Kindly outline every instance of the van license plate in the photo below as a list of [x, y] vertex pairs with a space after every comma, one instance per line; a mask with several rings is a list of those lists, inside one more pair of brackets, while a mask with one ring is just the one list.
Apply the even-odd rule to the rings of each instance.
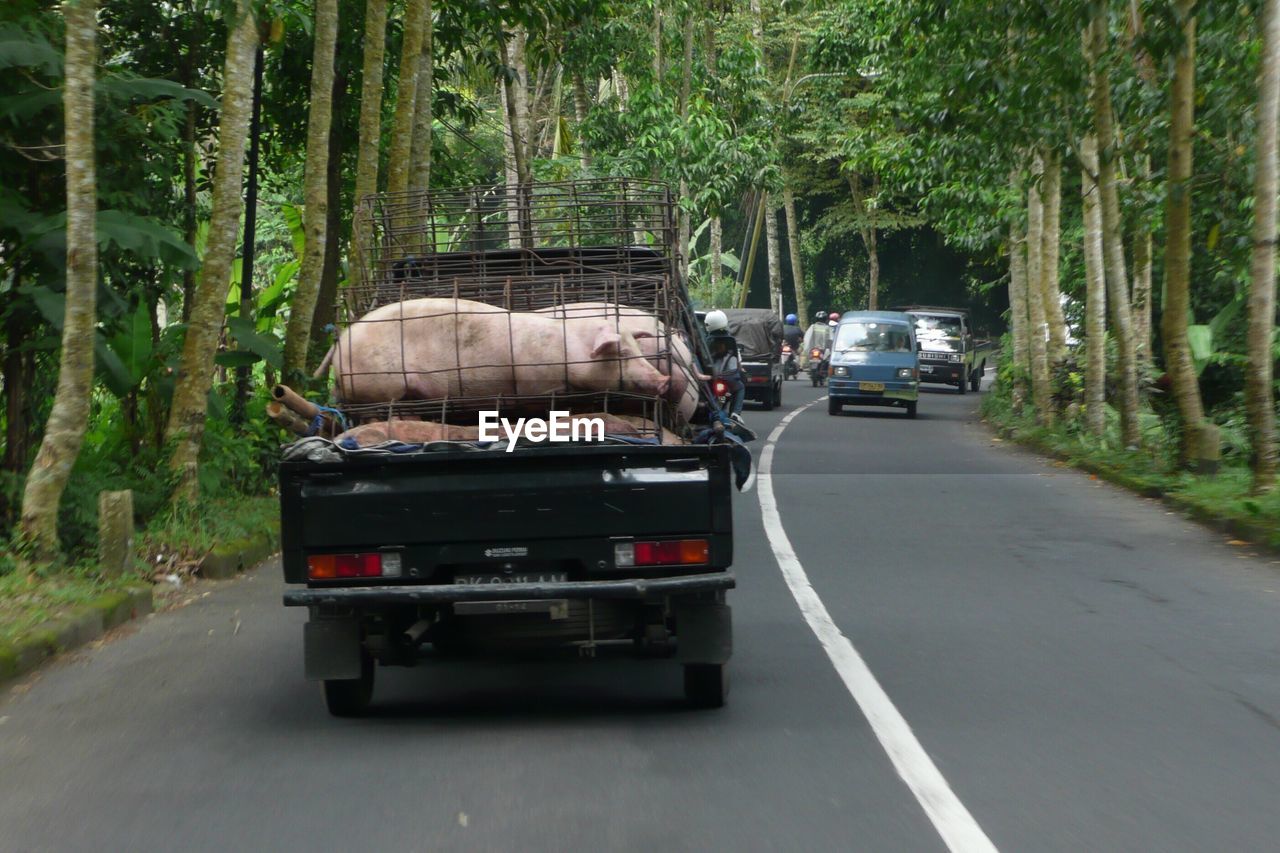
[[860, 391], [884, 391], [885, 387], [884, 383], [872, 382], [859, 382], [858, 385]]
[[491, 573], [459, 575], [455, 577], [455, 583], [460, 584], [479, 585], [502, 584], [557, 583], [567, 582], [567, 572], [522, 572], [524, 573], [502, 574]]

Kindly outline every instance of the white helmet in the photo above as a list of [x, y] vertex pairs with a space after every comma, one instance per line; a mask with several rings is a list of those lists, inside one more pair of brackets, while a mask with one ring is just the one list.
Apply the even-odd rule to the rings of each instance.
[[721, 310], [716, 309], [709, 312], [705, 317], [704, 323], [706, 328], [710, 332], [717, 332], [727, 329], [728, 323], [727, 315]]

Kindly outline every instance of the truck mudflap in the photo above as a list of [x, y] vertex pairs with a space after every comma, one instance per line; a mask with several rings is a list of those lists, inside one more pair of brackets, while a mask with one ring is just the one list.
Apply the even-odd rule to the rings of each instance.
[[468, 584], [445, 584], [295, 589], [287, 590], [283, 596], [284, 606], [415, 604], [520, 600], [566, 599], [600, 599], [645, 600], [664, 596], [727, 590], [737, 586], [733, 573], [715, 572], [666, 578], [557, 582], [552, 583]]

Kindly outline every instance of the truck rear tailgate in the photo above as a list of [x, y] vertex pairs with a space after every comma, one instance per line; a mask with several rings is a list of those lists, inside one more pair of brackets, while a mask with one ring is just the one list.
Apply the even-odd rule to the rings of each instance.
[[731, 532], [730, 469], [726, 447], [692, 446], [621, 447], [617, 446], [522, 448], [516, 452], [466, 451], [353, 457], [340, 463], [285, 462], [281, 466], [282, 537], [287, 581], [304, 581], [306, 553], [403, 547], [417, 552], [427, 578], [432, 564], [471, 562], [484, 552], [476, 547], [553, 540], [563, 546], [545, 552], [563, 558], [565, 544], [577, 539], [601, 543], [617, 537], [702, 535]]

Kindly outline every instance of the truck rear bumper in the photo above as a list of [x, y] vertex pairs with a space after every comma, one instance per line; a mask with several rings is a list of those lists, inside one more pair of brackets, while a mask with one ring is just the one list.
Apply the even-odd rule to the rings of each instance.
[[717, 572], [666, 578], [527, 584], [435, 584], [429, 585], [290, 589], [283, 594], [284, 606], [423, 604], [486, 601], [559, 599], [594, 599], [643, 600], [675, 595], [732, 589], [737, 585], [733, 573]]

